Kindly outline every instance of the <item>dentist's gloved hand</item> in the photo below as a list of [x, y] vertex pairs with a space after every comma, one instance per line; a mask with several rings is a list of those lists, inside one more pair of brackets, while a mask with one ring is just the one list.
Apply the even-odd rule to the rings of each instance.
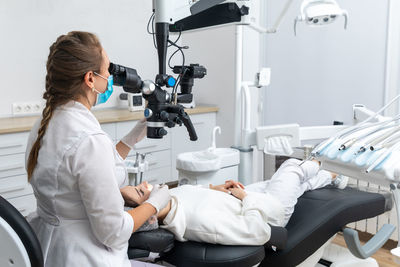
[[144, 203], [148, 203], [152, 205], [156, 210], [157, 215], [166, 205], [167, 205], [171, 198], [167, 184], [160, 187], [159, 185], [154, 185], [149, 197]]
[[143, 139], [147, 134], [147, 125], [145, 117], [137, 122], [134, 128], [125, 136], [121, 139], [121, 143], [122, 142], [132, 149], [133, 149], [134, 145]]

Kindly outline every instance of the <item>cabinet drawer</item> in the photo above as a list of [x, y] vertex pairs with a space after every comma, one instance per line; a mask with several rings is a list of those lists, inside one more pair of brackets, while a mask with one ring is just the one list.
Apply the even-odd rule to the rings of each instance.
[[25, 155], [23, 154], [14, 154], [16, 155], [12, 155], [0, 156], [0, 178], [25, 174]]
[[0, 134], [0, 156], [13, 154], [20, 153], [25, 153], [29, 132], [21, 132], [23, 133], [4, 134]]
[[26, 195], [32, 194], [33, 192], [31, 185], [27, 182], [27, 176], [25, 175], [21, 175], [17, 176], [14, 176], [1, 179], [0, 180], [0, 194], [2, 197], [7, 199]]
[[165, 183], [170, 181], [170, 166], [166, 166], [168, 167], [164, 167], [150, 170], [146, 173], [145, 172], [144, 180], [150, 183], [151, 184], [160, 184]]
[[[146, 161], [148, 161], [149, 169], [150, 172], [153, 169], [159, 168], [167, 166], [170, 166], [171, 162], [171, 151], [169, 150], [164, 150], [162, 151], [152, 152], [146, 155]], [[135, 161], [136, 157], [134, 156], [128, 156], [127, 159]]]
[[23, 216], [26, 216], [30, 213], [36, 210], [36, 199], [33, 194], [9, 199], [7, 201], [11, 203]]
[[[168, 149], [172, 148], [171, 147], [171, 136], [170, 131], [168, 128], [164, 128], [167, 130], [168, 134], [161, 139], [150, 139], [146, 137], [141, 141], [135, 145], [133, 150], [128, 154], [133, 156], [136, 152], [145, 153], [152, 151], [158, 151]], [[121, 122], [117, 123], [116, 127], [117, 129], [117, 140], [119, 140], [124, 136], [133, 128], [137, 121], [131, 121], [127, 122]]]

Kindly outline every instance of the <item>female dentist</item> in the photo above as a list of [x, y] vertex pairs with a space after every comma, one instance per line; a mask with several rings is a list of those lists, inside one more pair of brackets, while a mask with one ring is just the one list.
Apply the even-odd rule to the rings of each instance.
[[145, 120], [140, 121], [114, 148], [112, 141], [101, 128], [99, 123], [90, 110], [92, 106], [106, 102], [113, 90], [113, 80], [108, 71], [109, 59], [96, 36], [86, 32], [72, 32], [61, 36], [51, 45], [47, 63], [46, 88], [43, 98], [47, 101], [42, 116], [34, 126], [29, 137], [26, 158], [28, 178], [33, 188], [37, 201], [37, 212], [28, 218], [39, 239], [45, 259], [45, 266], [65, 266], [128, 267], [136, 265], [128, 259], [127, 253], [128, 241], [132, 233], [136, 230], [151, 216], [156, 214], [168, 204], [170, 197], [167, 187], [155, 187], [151, 192], [142, 186], [140, 193], [148, 196], [148, 200], [136, 208], [124, 212], [124, 201], [129, 202], [131, 196], [137, 194], [137, 188], [129, 187], [121, 188], [127, 179], [123, 161], [135, 143], [141, 140], [146, 134]]

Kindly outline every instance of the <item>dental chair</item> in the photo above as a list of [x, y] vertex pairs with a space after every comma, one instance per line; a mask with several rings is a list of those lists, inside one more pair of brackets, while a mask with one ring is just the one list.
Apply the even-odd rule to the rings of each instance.
[[[175, 242], [173, 234], [163, 229], [133, 234], [129, 243], [128, 258], [144, 258], [153, 253], [158, 253], [161, 260], [177, 266], [208, 266], [212, 267], [227, 266], [237, 267], [254, 266], [260, 262], [260, 266], [294, 266], [300, 264], [317, 250], [348, 223], [376, 216], [392, 208], [392, 199], [390, 193], [371, 193], [349, 188], [343, 190], [332, 188], [325, 188], [305, 193], [299, 200], [286, 228], [271, 226], [271, 238], [268, 243], [263, 246], [230, 246], [193, 242]], [[38, 240], [32, 229], [23, 216], [9, 203], [0, 196], [0, 266], [21, 266], [43, 267], [43, 258], [41, 248]], [[387, 241], [394, 229], [387, 224], [366, 244], [360, 247], [357, 232], [351, 229], [344, 229], [345, 240], [351, 252], [356, 256], [362, 258], [367, 258], [375, 252]]]
[[[231, 266], [254, 266], [260, 262], [260, 266], [297, 266], [313, 254], [339, 231], [343, 231], [347, 245], [352, 254], [359, 258], [368, 258], [373, 254], [387, 241], [394, 230], [394, 226], [386, 225], [365, 245], [361, 247], [357, 231], [350, 229], [344, 229], [347, 224], [379, 215], [392, 208], [392, 198], [390, 193], [376, 193], [366, 192], [351, 188], [342, 190], [328, 187], [321, 189], [307, 192], [300, 198], [296, 206], [295, 211], [286, 228], [271, 226], [271, 240], [263, 246], [230, 246], [193, 242], [183, 242], [173, 241], [173, 235], [167, 231], [160, 229], [153, 232], [143, 232], [132, 235], [128, 253], [131, 258], [146, 257], [151, 251], [159, 253], [160, 260], [181, 267], [189, 266], [193, 267], [200, 266], [208, 267]], [[164, 245], [165, 249], [160, 248], [160, 240], [167, 241]], [[156, 250], [152, 250], [152, 246], [156, 246]]]
[[10, 203], [0, 196], [0, 266], [26, 267], [30, 266], [33, 267], [43, 267], [44, 265], [42, 250], [38, 240], [35, 234], [29, 224], [16, 208], [10, 204]]

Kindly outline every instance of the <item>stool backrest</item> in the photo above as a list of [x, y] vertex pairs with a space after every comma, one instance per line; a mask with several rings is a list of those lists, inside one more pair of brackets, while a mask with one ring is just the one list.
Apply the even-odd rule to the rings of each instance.
[[43, 267], [44, 263], [43, 256], [40, 244], [33, 230], [29, 224], [19, 211], [6, 200], [0, 196], [0, 266], [7, 266], [24, 267], [28, 266], [37, 267]]

